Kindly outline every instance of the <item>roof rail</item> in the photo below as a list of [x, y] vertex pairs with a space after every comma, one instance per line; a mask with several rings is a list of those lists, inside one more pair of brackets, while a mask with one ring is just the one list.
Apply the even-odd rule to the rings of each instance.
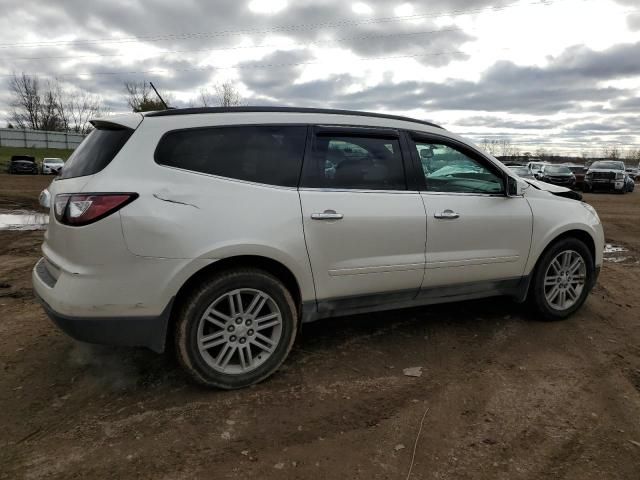
[[370, 112], [334, 109], [307, 108], [287, 107], [253, 106], [237, 106], [233, 107], [209, 107], [181, 108], [151, 112], [144, 115], [150, 117], [169, 116], [214, 113], [262, 112], [305, 113], [328, 114], [360, 116], [390, 119], [422, 124], [437, 128], [445, 129], [439, 125], [425, 121], [402, 116]]

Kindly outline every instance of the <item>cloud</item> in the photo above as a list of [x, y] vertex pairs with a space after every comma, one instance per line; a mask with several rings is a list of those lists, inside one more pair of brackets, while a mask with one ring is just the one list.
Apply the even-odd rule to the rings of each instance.
[[[615, 38], [594, 30], [587, 44], [609, 46], [598, 51], [581, 44], [566, 48], [570, 44], [532, 41], [519, 57], [509, 57], [499, 48], [492, 50], [495, 40], [507, 42], [516, 23], [527, 23], [526, 13], [542, 10], [553, 16], [555, 4], [522, 8], [490, 0], [443, 0], [417, 1], [362, 0], [367, 8], [352, 9], [353, 2], [305, 0], [281, 2], [283, 8], [264, 11], [250, 7], [250, 1], [162, 0], [147, 3], [140, 0], [83, 0], [11, 2], [0, 0], [4, 15], [0, 16], [0, 74], [19, 72], [59, 73], [65, 84], [100, 94], [113, 111], [125, 110], [124, 80], [151, 80], [176, 99], [174, 105], [183, 105], [204, 87], [228, 78], [237, 83], [249, 103], [328, 107], [415, 113], [422, 116], [445, 117], [457, 125], [504, 131], [518, 131], [528, 139], [543, 141], [537, 129], [555, 129], [570, 138], [581, 134], [605, 137], [632, 134], [620, 115], [640, 110], [638, 90], [619, 80], [640, 77], [640, 42], [611, 45]], [[637, 0], [610, 0], [625, 6], [614, 9], [622, 29], [640, 31], [640, 12], [626, 13], [625, 7], [637, 7]], [[503, 15], [511, 19], [507, 29], [497, 25], [495, 34], [487, 32], [487, 25], [501, 21]], [[7, 44], [54, 40], [60, 43], [3, 48]], [[570, 19], [561, 41], [573, 38], [572, 23], [588, 19]], [[0, 92], [0, 118], [7, 110], [7, 94]], [[397, 57], [407, 60], [370, 60], [377, 57]], [[603, 15], [612, 6], [604, 0]], [[473, 15], [444, 15], [448, 13], [473, 13]], [[551, 57], [540, 56], [557, 48]], [[614, 115], [617, 123], [606, 125]], [[39, 57], [32, 59], [18, 59], [9, 57]], [[257, 49], [255, 45], [277, 46]], [[236, 66], [216, 70], [215, 66]], [[19, 24], [20, 36], [14, 34]]]
[[[520, 66], [508, 61], [498, 61], [484, 72], [478, 82], [456, 79], [448, 79], [442, 82], [406, 81], [394, 83], [389, 78], [375, 86], [347, 93], [361, 81], [353, 75], [335, 75], [323, 80], [304, 83], [295, 83], [296, 75], [295, 68], [280, 74], [276, 71], [255, 73], [241, 69], [241, 78], [255, 93], [289, 103], [299, 101], [310, 103], [321, 101], [327, 104], [349, 108], [382, 109], [397, 111], [418, 109], [433, 110], [470, 110], [492, 112], [507, 112], [545, 114], [568, 111], [585, 101], [594, 102], [610, 102], [630, 94], [628, 90], [612, 87], [602, 87], [597, 84], [605, 80], [623, 78], [640, 74], [640, 65], [634, 54], [640, 49], [640, 43], [618, 45], [600, 52], [581, 47], [573, 47], [550, 59], [545, 67], [531, 66]], [[268, 57], [267, 61], [272, 62], [293, 54], [277, 52]]]
[[630, 14], [627, 18], [627, 24], [630, 30], [635, 31], [636, 31], [640, 30], [640, 13], [632, 13], [634, 14]]

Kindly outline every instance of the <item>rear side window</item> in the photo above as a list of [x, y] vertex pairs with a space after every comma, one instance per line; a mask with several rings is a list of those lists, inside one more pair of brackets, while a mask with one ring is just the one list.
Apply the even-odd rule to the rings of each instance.
[[310, 163], [306, 169], [302, 183], [303, 187], [338, 189], [393, 190], [405, 190], [406, 186], [404, 170], [398, 138], [381, 138], [362, 136], [318, 135], [314, 140]]
[[76, 149], [66, 162], [59, 178], [63, 179], [83, 176], [95, 174], [103, 169], [111, 162], [133, 133], [133, 130], [128, 128], [96, 128], [90, 133]]
[[155, 152], [155, 159], [158, 164], [235, 179], [280, 186], [295, 187], [297, 184], [305, 148], [307, 126], [239, 126], [237, 127], [216, 127], [175, 131], [170, 132], [162, 138]]

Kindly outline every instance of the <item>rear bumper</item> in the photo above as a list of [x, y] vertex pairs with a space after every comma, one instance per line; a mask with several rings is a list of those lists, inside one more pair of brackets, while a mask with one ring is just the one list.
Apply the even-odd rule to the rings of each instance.
[[38, 294], [34, 292], [49, 317], [58, 328], [74, 339], [85, 342], [99, 344], [119, 346], [139, 346], [146, 347], [160, 354], [164, 351], [168, 324], [173, 298], [169, 303], [161, 315], [144, 317], [74, 317], [61, 314], [52, 309]]

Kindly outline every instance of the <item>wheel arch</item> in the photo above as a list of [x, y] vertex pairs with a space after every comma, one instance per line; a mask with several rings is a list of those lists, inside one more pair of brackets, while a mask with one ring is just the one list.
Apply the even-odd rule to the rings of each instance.
[[542, 250], [536, 261], [536, 267], [538, 264], [540, 259], [552, 245], [566, 238], [575, 238], [582, 241], [586, 245], [590, 252], [595, 266], [596, 258], [597, 258], [596, 253], [595, 239], [593, 237], [588, 231], [580, 229], [572, 229], [561, 233], [550, 240], [547, 243]]
[[292, 271], [287, 266], [280, 262], [269, 257], [258, 255], [235, 255], [218, 260], [203, 267], [191, 275], [181, 286], [176, 293], [169, 320], [169, 327], [167, 331], [167, 341], [172, 334], [173, 329], [172, 326], [175, 321], [175, 312], [179, 310], [182, 301], [193, 288], [215, 275], [223, 272], [240, 268], [255, 268], [269, 273], [282, 282], [289, 291], [293, 297], [299, 314], [301, 313], [302, 293], [300, 283]]
[[543, 256], [554, 244], [567, 238], [576, 238], [584, 242], [591, 254], [595, 265], [596, 259], [596, 241], [592, 235], [592, 234], [585, 230], [577, 228], [573, 228], [562, 232], [556, 235], [551, 237], [540, 251], [528, 274], [525, 278], [525, 282], [520, 290], [519, 294], [515, 296], [517, 302], [524, 302], [528, 296], [532, 280]]

